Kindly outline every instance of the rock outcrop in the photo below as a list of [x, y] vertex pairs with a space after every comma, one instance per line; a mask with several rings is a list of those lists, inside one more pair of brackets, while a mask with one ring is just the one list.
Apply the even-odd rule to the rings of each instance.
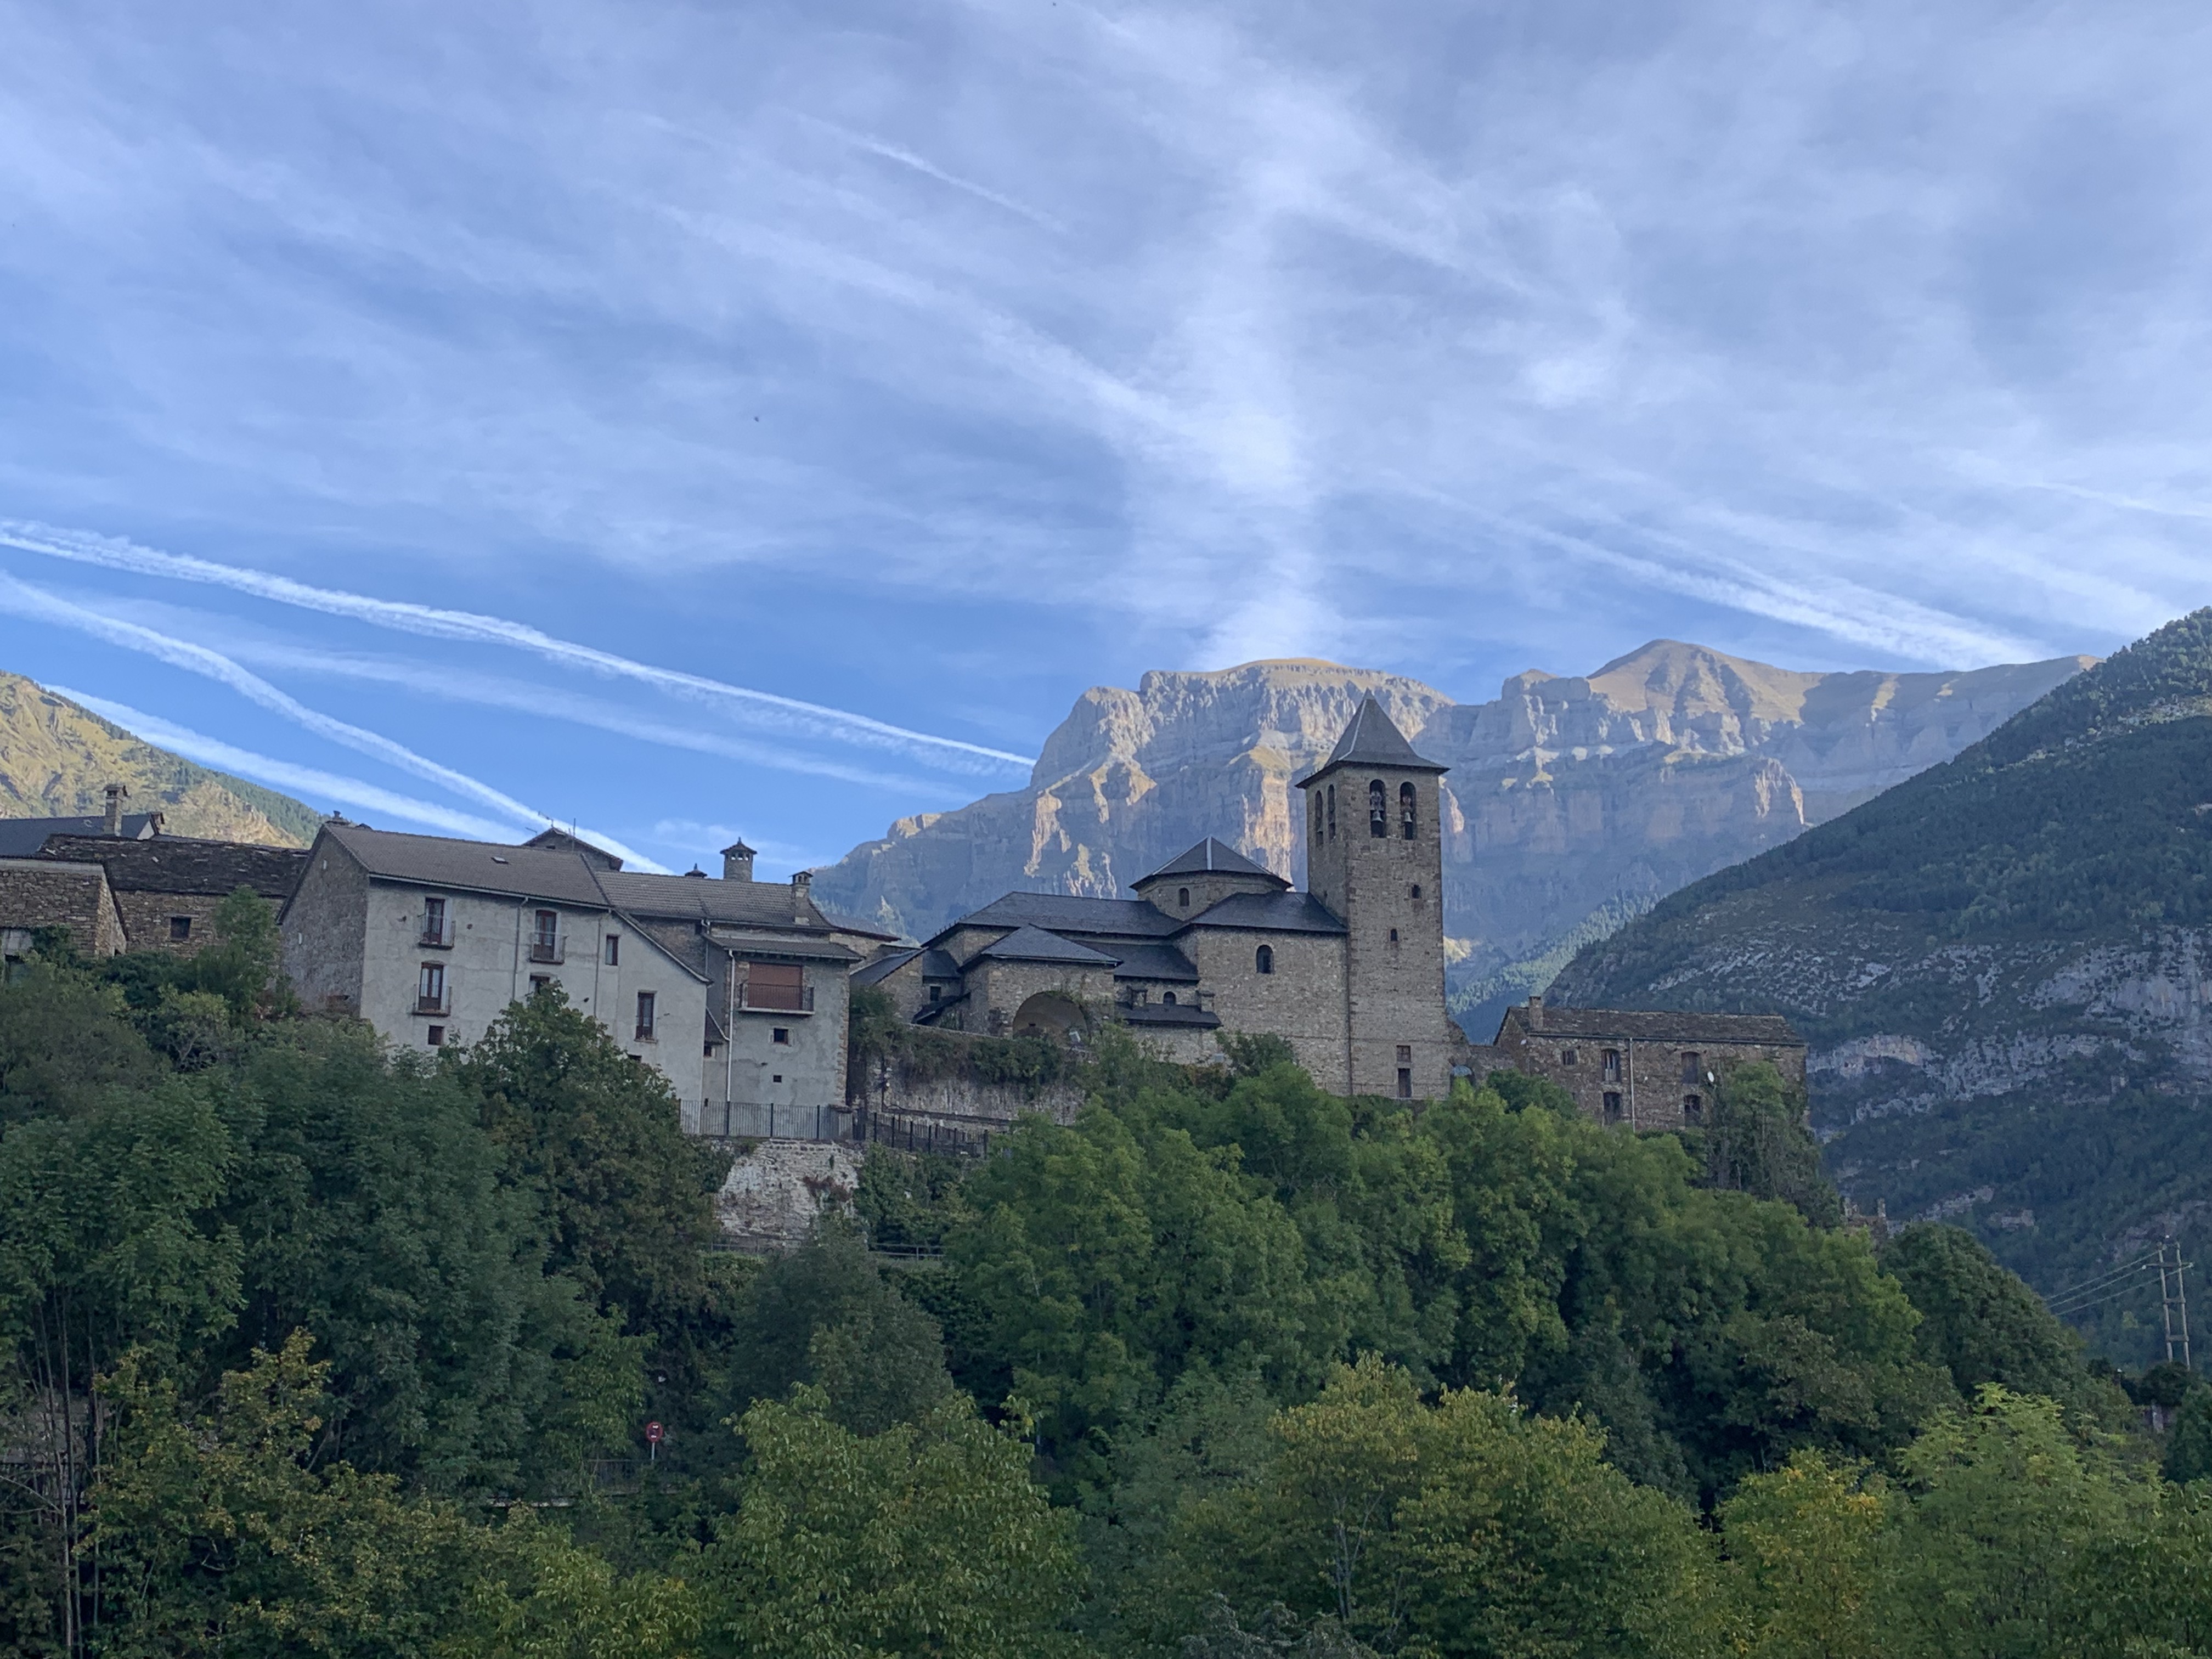
[[1446, 920], [1455, 1010], [1478, 1039], [1487, 1039], [1503, 1004], [1542, 986], [1571, 955], [1688, 882], [1781, 842], [1971, 744], [2089, 662], [2081, 657], [1958, 673], [1799, 673], [1662, 640], [1581, 678], [1524, 672], [1487, 703], [1462, 704], [1413, 679], [1312, 660], [1258, 662], [1221, 672], [1147, 673], [1135, 690], [1100, 687], [1085, 693], [1045, 744], [1029, 785], [949, 812], [903, 819], [816, 878], [823, 902], [918, 937], [1011, 890], [1115, 896], [1134, 878], [1209, 833], [1296, 881], [1304, 877], [1291, 778], [1324, 757], [1364, 695], [1372, 691], [1422, 751], [1454, 769], [1446, 781]]

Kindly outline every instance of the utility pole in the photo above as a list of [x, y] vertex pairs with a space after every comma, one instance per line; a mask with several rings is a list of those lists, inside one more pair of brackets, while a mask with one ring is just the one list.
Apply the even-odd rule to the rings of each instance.
[[2166, 1361], [2178, 1361], [2185, 1369], [2192, 1369], [2188, 1330], [2184, 1262], [2178, 1242], [2170, 1237], [2161, 1243], [2158, 1255], [2162, 1295]]

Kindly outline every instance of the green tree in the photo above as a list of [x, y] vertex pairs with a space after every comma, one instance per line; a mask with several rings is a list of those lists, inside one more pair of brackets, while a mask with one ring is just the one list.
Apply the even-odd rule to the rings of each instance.
[[1800, 1450], [1781, 1469], [1747, 1476], [1719, 1508], [1735, 1649], [1753, 1659], [1876, 1659], [1887, 1647], [1875, 1615], [1887, 1512], [1881, 1483], [1863, 1464], [1834, 1463], [1817, 1451]]
[[2212, 1389], [2200, 1386], [2186, 1395], [2169, 1429], [2162, 1465], [2165, 1478], [2179, 1484], [2198, 1480], [2212, 1474]]
[[946, 1659], [1039, 1659], [1067, 1645], [1060, 1632], [1080, 1583], [1070, 1514], [1052, 1508], [1028, 1477], [1028, 1449], [980, 1420], [964, 1401], [947, 1401], [915, 1424], [897, 1425], [875, 1437], [858, 1437], [832, 1421], [820, 1391], [802, 1388], [792, 1403], [757, 1402], [738, 1424], [749, 1455], [737, 1513], [722, 1523], [700, 1564], [709, 1651], [757, 1659], [875, 1659], [891, 1655], [933, 1655]]
[[700, 1253], [718, 1237], [711, 1199], [727, 1168], [726, 1159], [684, 1136], [677, 1100], [659, 1075], [631, 1058], [596, 1021], [568, 1006], [557, 986], [511, 1006], [459, 1062], [459, 1075], [477, 1097], [484, 1128], [508, 1153], [510, 1170], [544, 1197], [550, 1231], [550, 1269], [572, 1274], [606, 1306], [622, 1310], [630, 1332], [675, 1338], [699, 1306], [706, 1288]]
[[1835, 1226], [1842, 1221], [1842, 1200], [1821, 1171], [1820, 1147], [1807, 1122], [1804, 1089], [1789, 1085], [1771, 1062], [1756, 1061], [1726, 1067], [1712, 1085], [1709, 1122], [1702, 1134], [1707, 1178], [1715, 1187], [1792, 1204], [1815, 1226]]
[[1915, 1338], [1924, 1358], [1945, 1369], [1961, 1397], [1971, 1400], [1984, 1384], [1997, 1383], [2015, 1393], [2040, 1395], [2073, 1405], [2081, 1404], [2094, 1383], [2081, 1355], [2081, 1344], [2033, 1291], [1967, 1231], [1938, 1223], [1906, 1227], [1891, 1240], [1881, 1255], [1882, 1269], [1899, 1284], [1922, 1316]]
[[1180, 1543], [1188, 1562], [1211, 1565], [1214, 1585], [1250, 1624], [1278, 1601], [1300, 1618], [1323, 1618], [1372, 1647], [1437, 1656], [1589, 1656], [1702, 1652], [1712, 1631], [1714, 1572], [1692, 1513], [1659, 1494], [1635, 1486], [1602, 1460], [1602, 1437], [1585, 1423], [1535, 1417], [1504, 1394], [1452, 1389], [1426, 1405], [1406, 1373], [1370, 1358], [1338, 1373], [1314, 1402], [1284, 1411], [1275, 1421], [1276, 1457], [1256, 1480], [1189, 1511]]
[[628, 1443], [641, 1415], [640, 1346], [597, 1309], [572, 1275], [547, 1270], [548, 1247], [537, 1195], [503, 1181], [504, 1153], [478, 1124], [478, 1100], [447, 1070], [386, 1050], [364, 1025], [319, 1020], [295, 1022], [259, 1043], [222, 1076], [223, 1108], [241, 1151], [225, 1212], [244, 1246], [245, 1310], [225, 1362], [241, 1364], [252, 1346], [274, 1347], [295, 1328], [318, 1331], [331, 1368], [332, 1401], [320, 1451], [448, 1491], [540, 1487], [588, 1455]]
[[917, 1421], [953, 1395], [937, 1322], [889, 1285], [852, 1229], [831, 1223], [800, 1249], [771, 1260], [747, 1288], [732, 1321], [731, 1404], [738, 1414], [760, 1399], [782, 1399], [796, 1383], [813, 1384], [822, 1390], [830, 1419], [854, 1433], [871, 1436], [899, 1423]]

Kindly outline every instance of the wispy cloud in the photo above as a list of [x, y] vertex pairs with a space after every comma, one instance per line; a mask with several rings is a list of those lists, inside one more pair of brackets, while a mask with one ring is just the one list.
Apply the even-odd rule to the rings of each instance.
[[0, 520], [0, 545], [105, 568], [227, 587], [253, 597], [428, 637], [487, 643], [523, 651], [551, 662], [740, 708], [784, 730], [896, 750], [908, 757], [973, 771], [975, 760], [1026, 768], [1033, 759], [961, 740], [921, 733], [862, 715], [644, 663], [547, 635], [536, 628], [508, 619], [320, 587], [256, 570], [143, 547], [124, 539], [33, 523]]
[[480, 840], [505, 840], [513, 835], [512, 826], [383, 789], [365, 781], [274, 758], [201, 733], [136, 708], [57, 684], [47, 688], [145, 740], [209, 767], [216, 768], [273, 788], [294, 792], [313, 799], [379, 813], [447, 834]]
[[[317, 735], [444, 787], [504, 814], [512, 822], [539, 828], [559, 821], [474, 778], [431, 760], [379, 733], [314, 710], [218, 652], [130, 622], [108, 617], [0, 572], [0, 609], [33, 619], [66, 627], [222, 684], [253, 702]], [[575, 832], [650, 869], [659, 866], [604, 833], [581, 830]]]

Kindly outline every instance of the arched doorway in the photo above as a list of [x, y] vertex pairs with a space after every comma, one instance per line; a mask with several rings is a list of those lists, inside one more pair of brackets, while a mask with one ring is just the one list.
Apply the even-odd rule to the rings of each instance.
[[1039, 1036], [1063, 1039], [1083, 1024], [1085, 1019], [1080, 1006], [1074, 1000], [1060, 992], [1043, 992], [1030, 996], [1018, 1009], [1010, 1024], [1012, 1036]]

